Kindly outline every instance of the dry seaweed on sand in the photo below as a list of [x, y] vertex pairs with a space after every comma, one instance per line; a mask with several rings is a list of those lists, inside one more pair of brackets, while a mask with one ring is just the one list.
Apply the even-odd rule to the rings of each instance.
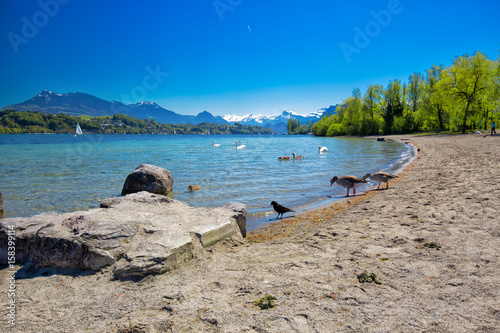
[[437, 250], [440, 250], [441, 248], [441, 246], [436, 243], [432, 242], [430, 243], [426, 243], [422, 246], [429, 248], [433, 248]]
[[358, 275], [357, 276], [359, 282], [362, 283], [374, 283], [379, 285], [383, 283], [380, 281], [375, 273], [367, 274], [369, 273], [365, 272]]
[[260, 307], [261, 310], [273, 308], [274, 307], [274, 303], [273, 301], [277, 298], [271, 295], [267, 294], [262, 298], [253, 302], [254, 305]]

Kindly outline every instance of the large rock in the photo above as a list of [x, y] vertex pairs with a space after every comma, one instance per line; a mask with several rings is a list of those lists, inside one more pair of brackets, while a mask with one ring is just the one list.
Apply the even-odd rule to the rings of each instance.
[[3, 219], [0, 224], [0, 264], [7, 264], [7, 254], [8, 234], [11, 226], [15, 227], [16, 245], [16, 263], [21, 264], [30, 262], [39, 267], [98, 270], [112, 264], [115, 278], [141, 277], [151, 274], [160, 274], [173, 269], [187, 262], [210, 246], [221, 240], [231, 236], [241, 238], [247, 231], [241, 229], [246, 223], [246, 207], [241, 204], [231, 204], [227, 207], [209, 208], [193, 207], [185, 203], [163, 196], [144, 192], [102, 200], [101, 208], [65, 214], [43, 214], [27, 218]]
[[173, 184], [173, 179], [169, 171], [163, 168], [148, 164], [141, 164], [130, 174], [126, 178], [121, 194], [124, 195], [145, 191], [157, 194], [166, 194], [172, 190]]

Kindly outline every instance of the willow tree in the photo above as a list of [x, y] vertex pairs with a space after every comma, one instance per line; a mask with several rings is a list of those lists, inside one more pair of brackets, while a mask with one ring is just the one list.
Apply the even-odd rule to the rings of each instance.
[[479, 103], [487, 89], [494, 69], [493, 64], [483, 53], [477, 52], [472, 56], [469, 55], [459, 56], [454, 60], [453, 65], [443, 71], [443, 82], [447, 90], [456, 97], [458, 102], [463, 110], [462, 115], [462, 125], [461, 127], [462, 133], [465, 133], [469, 117], [474, 116], [478, 108], [471, 108], [475, 103]]

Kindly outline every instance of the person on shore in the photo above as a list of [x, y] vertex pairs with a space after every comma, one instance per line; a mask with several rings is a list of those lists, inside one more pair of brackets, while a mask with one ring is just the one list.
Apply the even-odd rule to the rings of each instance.
[[496, 133], [495, 129], [496, 125], [494, 121], [491, 123], [491, 135], [496, 135]]

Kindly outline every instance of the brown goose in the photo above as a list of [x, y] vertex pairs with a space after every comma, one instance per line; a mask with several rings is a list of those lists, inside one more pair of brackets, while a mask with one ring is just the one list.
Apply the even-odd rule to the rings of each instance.
[[393, 179], [399, 177], [397, 176], [389, 173], [383, 172], [378, 172], [373, 174], [367, 173], [363, 178], [363, 179], [370, 178], [370, 179], [379, 183], [377, 189], [379, 189], [382, 183], [386, 183], [387, 185], [386, 189], [387, 188], [389, 188], [389, 181]]
[[356, 188], [363, 184], [368, 183], [367, 179], [362, 179], [358, 177], [347, 175], [349, 176], [344, 176], [339, 178], [338, 176], [334, 176], [330, 181], [331, 186], [336, 182], [337, 184], [342, 186], [347, 189], [347, 195], [345, 196], [349, 196], [349, 191], [352, 187], [354, 196], [356, 193]]
[[278, 157], [278, 160], [290, 160], [290, 156], [284, 156], [282, 157]]
[[306, 157], [300, 155], [296, 155], [293, 153], [292, 152], [293, 158], [294, 159], [301, 159]]

